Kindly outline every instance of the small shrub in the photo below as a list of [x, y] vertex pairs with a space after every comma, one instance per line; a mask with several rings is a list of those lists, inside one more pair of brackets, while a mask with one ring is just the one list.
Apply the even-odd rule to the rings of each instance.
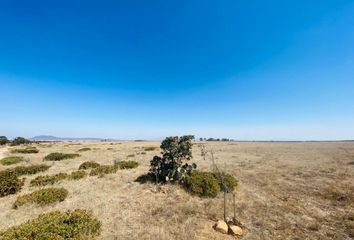
[[44, 159], [44, 160], [49, 161], [60, 161], [65, 159], [69, 159], [81, 156], [78, 154], [69, 154], [54, 152], [56, 153], [51, 153], [47, 155]]
[[24, 175], [32, 175], [41, 172], [45, 171], [51, 167], [52, 166], [50, 166], [43, 164], [38, 164], [40, 165], [23, 166], [19, 166], [11, 169], [7, 169], [7, 171], [12, 171], [17, 175], [19, 176]]
[[146, 155], [146, 152], [142, 152], [139, 154], [143, 155]]
[[86, 177], [86, 172], [81, 170], [82, 171], [75, 171], [71, 173], [68, 177], [69, 180], [76, 180], [81, 179], [85, 177]]
[[85, 177], [86, 175], [87, 174], [83, 171], [75, 171], [70, 174], [65, 173], [61, 173], [53, 175], [39, 176], [32, 180], [31, 179], [30, 185], [33, 186], [41, 186], [52, 185], [63, 180], [77, 180]]
[[100, 166], [91, 170], [90, 175], [90, 176], [94, 176], [98, 175], [103, 176], [101, 175], [116, 173], [118, 169], [118, 167], [113, 165], [114, 166], [108, 165], [100, 165]]
[[10, 157], [6, 157], [0, 160], [0, 163], [3, 165], [11, 165], [19, 163], [25, 160], [24, 159], [23, 157], [16, 156], [12, 156]]
[[34, 153], [38, 153], [40, 151], [37, 148], [33, 147], [27, 147], [23, 149], [14, 149], [10, 152], [15, 153], [30, 154]]
[[11, 143], [10, 145], [13, 146], [15, 146], [23, 144], [27, 144], [31, 143], [30, 141], [22, 137], [16, 137]]
[[224, 182], [225, 186], [225, 191], [228, 192], [228, 193], [233, 191], [234, 189], [238, 184], [238, 182], [232, 175], [223, 173], [221, 174], [221, 178], [216, 174], [214, 174], [215, 178], [218, 180], [221, 190], [224, 191], [224, 187], [222, 183], [222, 181]]
[[153, 151], [157, 149], [157, 147], [146, 147], [145, 146], [144, 151]]
[[6, 170], [0, 172], [0, 197], [3, 197], [12, 194], [14, 194], [21, 190], [21, 189], [23, 185], [23, 181], [22, 181], [17, 177], [19, 176], [12, 171], [8, 171]]
[[39, 215], [36, 219], [27, 221], [27, 222], [17, 226], [12, 227], [0, 232], [0, 239], [4, 240], [23, 239], [29, 240], [52, 239], [57, 239], [55, 240], [64, 239], [78, 240], [87, 239], [93, 239], [100, 234], [102, 223], [94, 217], [91, 211], [76, 209], [78, 210], [62, 212], [57, 211]]
[[64, 173], [59, 173], [59, 174], [48, 176], [50, 175], [43, 176], [39, 176], [32, 180], [31, 179], [30, 185], [33, 186], [39, 186], [52, 185], [55, 183], [68, 178], [68, 174]]
[[120, 169], [128, 169], [137, 168], [139, 165], [139, 163], [135, 161], [118, 161], [117, 163], [116, 161], [114, 165], [118, 167]]
[[35, 191], [29, 194], [28, 194], [18, 197], [13, 206], [14, 209], [17, 209], [18, 207], [28, 203], [35, 203], [41, 206], [56, 202], [61, 202], [65, 200], [68, 194], [67, 190], [63, 188], [46, 188], [48, 189], [43, 189]]
[[83, 152], [92, 150], [90, 149], [92, 148], [84, 147], [86, 148], [82, 148], [77, 151], [79, 152]]
[[193, 171], [191, 175], [186, 178], [185, 185], [188, 191], [194, 194], [204, 197], [216, 197], [217, 195], [220, 191], [220, 186], [218, 181], [215, 177], [213, 173], [207, 172], [205, 172]]
[[129, 154], [131, 155], [127, 155], [127, 158], [132, 158], [136, 156], [133, 154]]
[[88, 161], [83, 163], [79, 166], [79, 170], [82, 170], [83, 168], [83, 170], [95, 168], [99, 167], [100, 165], [99, 163], [92, 161]]

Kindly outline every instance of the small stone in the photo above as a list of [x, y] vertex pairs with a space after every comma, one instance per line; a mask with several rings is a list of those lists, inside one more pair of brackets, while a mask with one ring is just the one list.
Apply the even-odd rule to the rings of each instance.
[[230, 225], [229, 227], [230, 231], [233, 235], [240, 236], [244, 235], [243, 234], [243, 231], [241, 227], [234, 225]]
[[227, 234], [228, 232], [228, 226], [225, 221], [219, 220], [216, 224], [215, 226], [215, 230], [224, 234]]

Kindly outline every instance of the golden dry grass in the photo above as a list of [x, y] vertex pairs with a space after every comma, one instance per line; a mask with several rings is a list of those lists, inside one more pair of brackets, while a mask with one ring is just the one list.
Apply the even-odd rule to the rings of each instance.
[[[178, 186], [168, 185], [158, 188], [153, 184], [139, 184], [133, 180], [148, 171], [150, 159], [160, 152], [159, 148], [152, 151], [143, 151], [148, 147], [159, 147], [159, 142], [145, 142], [97, 143], [89, 142], [75, 143], [64, 142], [35, 144], [41, 152], [25, 156], [30, 161], [17, 164], [22, 165], [42, 163], [43, 157], [52, 152], [74, 153], [87, 146], [91, 151], [81, 152], [81, 157], [50, 163], [54, 166], [45, 172], [26, 177], [25, 185], [20, 193], [0, 198], [0, 230], [22, 223], [43, 213], [55, 210], [91, 209], [103, 225], [103, 231], [99, 239], [235, 239], [215, 232], [212, 227], [214, 221], [223, 217], [222, 196], [212, 199], [204, 199], [190, 195]], [[353, 224], [351, 219], [354, 209], [354, 143], [348, 143], [242, 143], [206, 143], [207, 149], [213, 150], [220, 168], [234, 175], [239, 181], [239, 186], [236, 191], [237, 218], [246, 226], [244, 239], [349, 239]], [[38, 188], [29, 186], [30, 180], [40, 175], [51, 175], [63, 172], [71, 172], [78, 169], [79, 165], [85, 161], [95, 161], [101, 164], [112, 164], [114, 160], [127, 160], [127, 156], [133, 155], [128, 159], [137, 161], [141, 164], [137, 169], [120, 170], [115, 174], [111, 174], [100, 177], [88, 177], [75, 181], [64, 181], [54, 185], [63, 187], [69, 191], [69, 196], [65, 201], [47, 206], [26, 205], [17, 210], [11, 209], [12, 205], [18, 196], [29, 193]], [[200, 154], [201, 149], [198, 142], [193, 148], [194, 160], [200, 170], [211, 170], [211, 163], [208, 159], [204, 161]], [[228, 207], [230, 218], [232, 213], [230, 196]], [[12, 166], [0, 166], [1, 171]]]

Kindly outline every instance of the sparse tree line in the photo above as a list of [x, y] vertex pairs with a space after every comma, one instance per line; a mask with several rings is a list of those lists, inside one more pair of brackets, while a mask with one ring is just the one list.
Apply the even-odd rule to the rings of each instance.
[[199, 141], [203, 142], [204, 141], [220, 141], [224, 142], [235, 141], [234, 139], [224, 138], [205, 138], [201, 137], [200, 139], [199, 137]]
[[10, 144], [11, 146], [15, 146], [23, 144], [30, 144], [31, 142], [31, 141], [25, 138], [21, 137], [17, 137], [11, 141], [12, 140], [10, 140], [5, 136], [0, 136], [0, 145], [3, 145]]

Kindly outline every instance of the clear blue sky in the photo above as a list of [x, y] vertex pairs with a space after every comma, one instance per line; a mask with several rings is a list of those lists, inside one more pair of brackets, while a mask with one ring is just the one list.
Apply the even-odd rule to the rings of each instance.
[[354, 139], [354, 0], [282, 1], [247, 0], [213, 1], [43, 1], [18, 1], [2, 0], [0, 6], [0, 135], [29, 137], [43, 134], [72, 137], [102, 137], [124, 139], [145, 138], [154, 139], [177, 134], [192, 134], [205, 137], [226, 137], [249, 140], [267, 140]]

